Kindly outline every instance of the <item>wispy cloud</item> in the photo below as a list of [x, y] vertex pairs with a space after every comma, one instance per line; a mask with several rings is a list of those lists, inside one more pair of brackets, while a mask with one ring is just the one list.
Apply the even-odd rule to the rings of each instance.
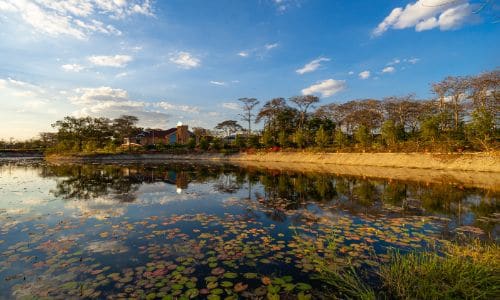
[[238, 56], [243, 57], [248, 57], [253, 56], [262, 57], [266, 55], [270, 51], [279, 47], [279, 42], [274, 42], [276, 43], [269, 43], [262, 46], [251, 49], [243, 50], [237, 53]]
[[473, 19], [473, 5], [466, 0], [442, 1], [444, 0], [419, 0], [415, 2], [407, 4], [404, 8], [400, 7], [394, 8], [391, 12], [372, 32], [372, 36], [379, 36], [390, 29], [404, 29], [414, 27], [417, 32], [438, 28], [444, 31], [459, 28], [465, 23]]
[[117, 67], [122, 68], [126, 66], [127, 64], [133, 60], [133, 57], [128, 55], [116, 55], [112, 56], [100, 55], [94, 55], [96, 56], [92, 56], [88, 57], [88, 60], [93, 64], [97, 66], [112, 67]]
[[306, 88], [301, 91], [303, 95], [319, 94], [323, 97], [329, 97], [345, 89], [346, 85], [345, 80], [340, 80], [328, 79], [316, 83]]
[[301, 74], [301, 75], [307, 73], [312, 72], [316, 70], [321, 66], [321, 62], [331, 61], [329, 60], [331, 59], [323, 57], [319, 57], [319, 58], [313, 60], [305, 65], [301, 68], [296, 70], [296, 73]]
[[241, 110], [241, 106], [237, 103], [233, 102], [225, 102], [227, 103], [222, 103], [222, 107], [227, 109], [236, 110]]
[[173, 63], [184, 69], [191, 69], [199, 67], [201, 63], [200, 59], [195, 57], [190, 53], [181, 51], [171, 55], [170, 60]]
[[220, 81], [210, 81], [211, 84], [219, 86], [226, 86], [227, 84], [226, 82]]

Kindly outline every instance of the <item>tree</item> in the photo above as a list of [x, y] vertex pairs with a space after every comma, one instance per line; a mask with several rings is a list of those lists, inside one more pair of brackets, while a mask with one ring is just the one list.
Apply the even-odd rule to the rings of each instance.
[[334, 137], [334, 141], [336, 146], [340, 148], [342, 148], [346, 145], [347, 145], [348, 140], [346, 134], [344, 134], [340, 128], [338, 128], [335, 130]]
[[237, 123], [237, 121], [233, 120], [226, 120], [222, 122], [217, 124], [215, 128], [215, 129], [220, 130], [223, 132], [225, 137], [228, 138], [230, 135], [242, 130], [243, 129], [242, 126]]
[[387, 120], [382, 124], [381, 131], [381, 136], [383, 141], [386, 145], [391, 146], [395, 145], [397, 143], [398, 137], [397, 128], [393, 120]]
[[253, 110], [259, 103], [258, 99], [252, 98], [240, 98], [239, 101], [243, 103], [243, 109], [242, 120], [248, 123], [248, 126], [247, 139], [251, 133], [251, 125], [253, 118], [255, 115], [253, 114]]
[[299, 114], [300, 112], [300, 117], [299, 128], [303, 128], [305, 121], [307, 113], [307, 110], [314, 104], [319, 102], [319, 98], [315, 96], [311, 95], [305, 95], [303, 96], [295, 96], [290, 98], [290, 101], [294, 103], [298, 108]]
[[283, 130], [279, 132], [278, 139], [279, 145], [284, 148], [288, 146], [288, 136], [285, 131], [283, 131]]
[[435, 142], [439, 136], [440, 131], [439, 128], [439, 116], [433, 116], [424, 120], [421, 125], [421, 137], [425, 140]]
[[322, 124], [319, 129], [317, 131], [315, 137], [315, 141], [317, 145], [321, 148], [323, 148], [327, 146], [329, 142], [329, 137]]
[[[136, 126], [139, 120], [136, 116], [127, 115], [123, 115], [118, 118], [114, 119], [112, 125], [113, 135], [116, 140], [123, 142], [125, 138], [130, 138], [139, 134], [143, 129]], [[129, 139], [129, 149], [130, 147], [130, 141]]]
[[301, 129], [299, 129], [295, 132], [294, 137], [294, 141], [299, 148], [304, 148], [304, 147], [306, 143], [305, 135], [303, 130]]
[[485, 108], [478, 108], [472, 112], [472, 120], [467, 127], [469, 137], [473, 142], [477, 142], [481, 145], [484, 150], [488, 151], [490, 143], [495, 137], [495, 119], [493, 114]]
[[363, 125], [359, 125], [354, 134], [355, 140], [364, 148], [366, 148], [369, 144], [371, 140], [371, 135], [367, 127]]

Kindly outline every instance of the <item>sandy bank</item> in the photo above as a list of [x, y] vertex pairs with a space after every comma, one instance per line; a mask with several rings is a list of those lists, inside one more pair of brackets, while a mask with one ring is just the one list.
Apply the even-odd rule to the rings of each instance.
[[186, 161], [227, 162], [243, 166], [279, 170], [316, 172], [358, 176], [362, 177], [424, 182], [431, 183], [452, 183], [469, 187], [477, 187], [500, 191], [500, 156], [486, 153], [468, 154], [380, 153], [319, 153], [281, 152], [275, 153], [240, 154], [227, 156], [216, 154], [173, 155], [165, 154], [131, 154], [109, 155], [75, 156], [50, 156], [46, 158], [48, 162], [59, 163], [114, 163], [135, 162], [142, 163], [153, 162], [157, 163], [164, 162]]

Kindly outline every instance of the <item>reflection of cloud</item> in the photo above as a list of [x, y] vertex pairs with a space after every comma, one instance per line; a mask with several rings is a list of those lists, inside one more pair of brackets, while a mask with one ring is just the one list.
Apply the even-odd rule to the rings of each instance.
[[[117, 217], [122, 216], [126, 213], [127, 209], [127, 205], [120, 202], [116, 199], [110, 195], [109, 196], [96, 198], [83, 201], [72, 201], [65, 204], [66, 208], [71, 209], [78, 210], [83, 217], [89, 217], [94, 218], [98, 220], [102, 220], [107, 219], [113, 217]], [[77, 217], [82, 217], [80, 216], [74, 216]]]
[[122, 242], [118, 241], [94, 241], [96, 242], [91, 242], [87, 245], [86, 250], [97, 253], [107, 252], [116, 253], [124, 253], [129, 251], [128, 247], [124, 246]]

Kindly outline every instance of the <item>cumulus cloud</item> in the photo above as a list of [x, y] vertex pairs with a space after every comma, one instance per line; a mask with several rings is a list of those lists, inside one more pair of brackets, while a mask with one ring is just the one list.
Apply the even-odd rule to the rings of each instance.
[[346, 85], [344, 80], [341, 80], [327, 79], [312, 85], [306, 88], [301, 91], [303, 95], [318, 94], [320, 94], [322, 98], [323, 97], [329, 97], [345, 89]]
[[301, 74], [301, 75], [307, 73], [312, 72], [316, 70], [321, 66], [321, 62], [327, 61], [331, 61], [330, 60], [329, 58], [320, 57], [318, 58], [313, 60], [305, 65], [301, 68], [296, 70], [296, 73]]
[[395, 72], [395, 68], [391, 66], [387, 66], [389, 67], [385, 67], [382, 71], [382, 73], [391, 73]]
[[358, 74], [359, 78], [364, 80], [369, 78], [371, 74], [370, 71], [366, 70], [364, 71], [363, 71]]
[[183, 51], [176, 53], [171, 55], [170, 60], [173, 63], [184, 69], [190, 69], [199, 67], [201, 65], [201, 61], [188, 52], [181, 52]]
[[458, 28], [467, 22], [473, 20], [473, 5], [466, 0], [445, 1], [443, 0], [419, 0], [413, 3], [407, 4], [404, 8], [400, 7], [395, 8], [391, 12], [372, 32], [373, 36], [379, 36], [390, 29], [404, 29], [414, 27], [416, 31], [422, 31], [437, 28], [441, 30], [450, 30]]
[[[63, 35], [79, 39], [86, 39], [90, 34], [97, 33], [101, 33], [111, 35], [121, 35], [120, 31], [110, 24], [106, 24], [101, 20], [106, 18], [121, 19], [134, 14], [153, 15], [151, 4], [149, 0], [77, 0], [62, 1], [44, 0], [0, 0], [0, 12], [4, 12], [10, 16], [19, 17], [23, 22], [40, 33], [55, 37]], [[12, 22], [19, 22], [13, 18]]]
[[79, 72], [85, 69], [86, 68], [81, 65], [77, 64], [65, 64], [61, 66], [62, 69], [67, 72]]
[[223, 103], [222, 106], [224, 108], [234, 110], [240, 110], [241, 108], [241, 107], [238, 103], [230, 102], [225, 102], [227, 103]]
[[88, 60], [93, 64], [97, 66], [113, 67], [117, 67], [121, 68], [126, 66], [129, 62], [133, 60], [133, 57], [128, 55], [116, 55], [112, 56], [98, 55], [94, 55], [96, 56], [92, 56], [88, 57]]
[[243, 57], [248, 57], [249, 55], [249, 53], [245, 51], [241, 51], [236, 55]]

